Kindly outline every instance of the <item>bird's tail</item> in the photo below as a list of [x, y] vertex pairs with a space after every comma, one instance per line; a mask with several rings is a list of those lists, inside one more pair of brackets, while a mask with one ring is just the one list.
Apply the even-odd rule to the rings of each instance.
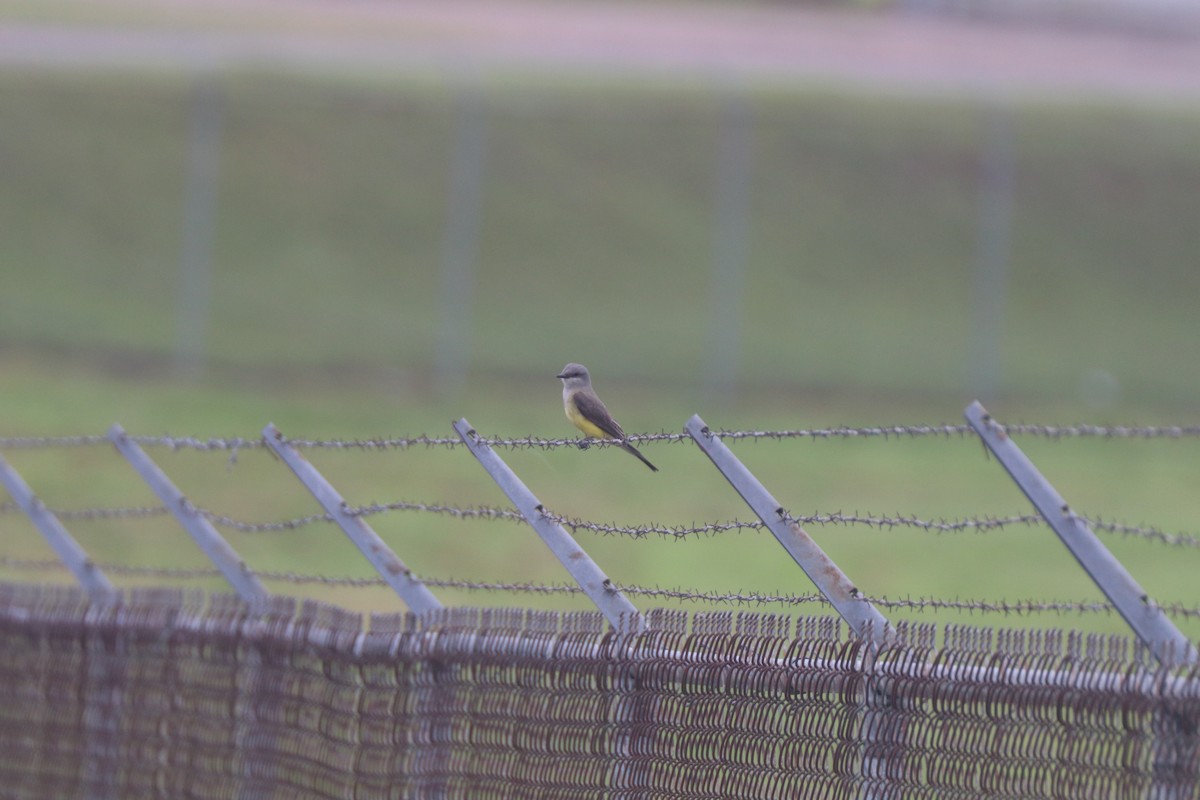
[[648, 459], [629, 443], [625, 442], [620, 447], [635, 456], [654, 472], [659, 471], [657, 467], [651, 463]]

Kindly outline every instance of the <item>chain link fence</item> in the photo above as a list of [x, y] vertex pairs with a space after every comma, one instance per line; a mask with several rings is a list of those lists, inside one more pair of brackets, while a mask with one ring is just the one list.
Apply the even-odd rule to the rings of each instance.
[[648, 629], [637, 634], [613, 630], [597, 612], [562, 613], [499, 609], [456, 609], [424, 615], [359, 615], [319, 603], [278, 597], [255, 609], [234, 598], [158, 590], [128, 592], [109, 605], [92, 604], [77, 590], [0, 585], [0, 772], [7, 797], [613, 798], [1192, 797], [1200, 774], [1200, 673], [1157, 668], [1142, 648], [1121, 637], [901, 624], [895, 644], [874, 651], [831, 618], [719, 613], [650, 612]]

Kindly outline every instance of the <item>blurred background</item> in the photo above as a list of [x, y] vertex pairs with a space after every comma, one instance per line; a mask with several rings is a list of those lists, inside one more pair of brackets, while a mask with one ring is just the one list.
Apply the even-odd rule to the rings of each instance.
[[[973, 398], [1005, 422], [1195, 424], [1200, 406], [1196, 305], [1200, 292], [1200, 14], [1183, 2], [673, 2], [251, 2], [0, 0], [0, 437], [98, 434], [117, 421], [132, 433], [256, 438], [269, 420], [296, 438], [452, 433], [448, 423], [464, 416], [484, 435], [570, 437], [555, 375], [568, 360], [588, 364], [599, 392], [628, 432], [677, 432], [694, 412], [716, 428], [759, 430], [957, 422]], [[954, 519], [1028, 513], [1027, 502], [975, 440], [957, 438], [739, 443], [737, 453], [794, 514], [839, 511]], [[1105, 537], [1153, 597], [1195, 608], [1200, 459], [1197, 440], [1026, 440], [1020, 443], [1076, 509], [1168, 534]], [[1092, 600], [1100, 596], [1046, 527], [937, 534], [904, 527], [822, 526], [809, 531], [870, 597]], [[563, 515], [635, 527], [753, 518], [695, 447], [646, 444], [656, 475], [613, 448], [511, 451], [504, 456], [548, 507]], [[618, 584], [766, 594], [806, 594], [812, 587], [765, 532], [693, 537], [578, 536]], [[530, 531], [511, 523], [394, 511], [370, 521], [418, 574], [479, 582], [556, 583], [566, 578]], [[351, 504], [403, 501], [470, 507], [508, 504], [463, 448], [310, 453]], [[314, 500], [267, 454], [159, 450], [151, 453], [198, 506], [248, 522], [313, 514]], [[110, 447], [13, 448], [4, 454], [51, 507], [66, 509], [155, 507], [155, 499]], [[167, 516], [84, 517], [67, 525], [100, 563], [201, 569], [205, 561]], [[226, 531], [235, 547], [258, 569], [336, 576], [372, 574], [335, 527], [319, 524], [281, 532]], [[66, 572], [32, 566], [53, 555], [9, 504], [0, 577], [67, 582]], [[364, 609], [400, 607], [384, 589], [286, 581], [271, 588]], [[581, 598], [444, 590], [444, 602], [582, 608]], [[1123, 629], [1109, 614], [1081, 618], [1007, 617], [1003, 623]], [[117, 572], [120, 585], [168, 581], [167, 577]]]

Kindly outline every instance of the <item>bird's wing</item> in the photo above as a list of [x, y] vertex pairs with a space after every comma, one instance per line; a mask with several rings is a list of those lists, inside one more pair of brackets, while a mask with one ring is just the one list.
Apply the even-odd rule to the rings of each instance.
[[612, 416], [599, 398], [592, 394], [584, 392], [579, 392], [574, 395], [574, 401], [580, 413], [612, 438], [625, 439], [625, 434], [621, 427]]

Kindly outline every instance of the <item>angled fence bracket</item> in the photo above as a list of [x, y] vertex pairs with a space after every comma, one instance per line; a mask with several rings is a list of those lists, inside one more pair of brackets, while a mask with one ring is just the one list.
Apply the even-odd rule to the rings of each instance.
[[607, 619], [616, 629], [639, 631], [645, 628], [645, 620], [629, 600], [612, 585], [611, 581], [562, 526], [548, 518], [544, 512], [544, 507], [513, 471], [485, 442], [481, 440], [465, 418], [453, 423], [454, 429], [480, 463]]
[[113, 599], [118, 595], [112, 584], [55, 516], [36, 496], [17, 471], [0, 455], [0, 481], [18, 506], [31, 520], [62, 561], [72, 573], [93, 602], [102, 603]]
[[783, 507], [714, 433], [697, 414], [685, 424], [685, 430], [766, 526], [859, 637], [882, 645], [894, 637], [895, 631], [885, 617], [869, 602], [863, 598], [850, 580], [799, 525], [787, 515]]
[[107, 433], [107, 437], [172, 513], [204, 553], [223, 575], [242, 599], [247, 603], [256, 604], [266, 600], [270, 595], [259, 579], [207, 519], [203, 517], [166, 475], [119, 424], [114, 424]]
[[271, 423], [262, 430], [265, 443], [293, 472], [330, 516], [341, 528], [382, 577], [414, 613], [422, 613], [443, 608], [443, 605], [361, 517], [349, 513], [346, 501], [312, 464], [287, 442], [280, 431]]
[[1191, 643], [1173, 624], [1124, 567], [1099, 540], [1089, 526], [1073, 512], [1067, 503], [980, 403], [976, 400], [964, 411], [965, 418], [1076, 559], [1125, 620], [1161, 663], [1169, 666], [1197, 662], [1198, 653]]

